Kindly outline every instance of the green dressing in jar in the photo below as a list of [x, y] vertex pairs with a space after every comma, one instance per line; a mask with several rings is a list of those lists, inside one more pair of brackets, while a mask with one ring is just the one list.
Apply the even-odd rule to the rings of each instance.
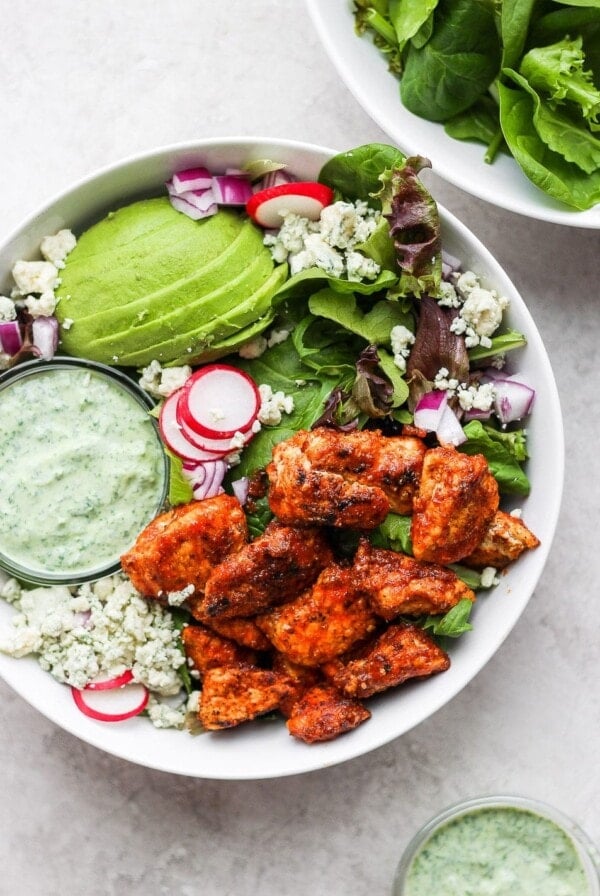
[[511, 806], [488, 806], [465, 812], [445, 822], [435, 829], [420, 847], [409, 864], [402, 887], [394, 892], [403, 896], [590, 896], [598, 891], [591, 888], [589, 876], [584, 867], [581, 851], [570, 836], [551, 819], [528, 809]]
[[90, 580], [118, 569], [120, 555], [131, 547], [139, 533], [159, 511], [165, 496], [167, 464], [153, 418], [148, 413], [151, 403], [131, 380], [110, 368], [73, 359], [61, 359], [51, 363], [33, 362], [17, 367], [0, 378], [0, 564], [19, 579], [47, 583]]

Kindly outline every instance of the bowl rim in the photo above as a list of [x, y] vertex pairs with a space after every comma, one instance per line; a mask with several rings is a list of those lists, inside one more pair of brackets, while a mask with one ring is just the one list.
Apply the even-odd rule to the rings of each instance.
[[[232, 743], [238, 742], [235, 735], [223, 745], [224, 767], [217, 763], [208, 767], [195, 759], [182, 768], [177, 756], [156, 756], [168, 752], [169, 731], [158, 731], [166, 748], [156, 747], [151, 737], [142, 750], [116, 735], [113, 726], [100, 725], [66, 711], [59, 696], [55, 701], [30, 693], [20, 675], [8, 669], [0, 654], [0, 674], [15, 691], [53, 722], [86, 742], [118, 757], [151, 768], [192, 777], [226, 780], [260, 780], [294, 775], [333, 766], [369, 753], [406, 733], [453, 699], [481, 670], [499, 648], [515, 625], [530, 599], [544, 569], [558, 522], [564, 482], [564, 438], [562, 414], [554, 375], [541, 337], [526, 305], [508, 274], [487, 248], [471, 230], [436, 200], [444, 230], [467, 242], [489, 280], [516, 297], [520, 319], [536, 356], [553, 426], [552, 439], [554, 448], [549, 473], [553, 486], [550, 508], [544, 519], [546, 538], [538, 549], [526, 576], [527, 586], [518, 597], [518, 604], [508, 623], [504, 622], [494, 634], [494, 640], [479, 644], [471, 652], [466, 673], [459, 656], [456, 664], [458, 671], [441, 686], [432, 681], [421, 683], [421, 688], [433, 683], [424, 710], [420, 705], [401, 730], [393, 726], [376, 735], [371, 721], [348, 735], [324, 744], [284, 751], [286, 756], [275, 763], [253, 755], [245, 768], [231, 759]], [[95, 191], [108, 177], [121, 183], [132, 167], [139, 172], [148, 163], [159, 165], [194, 154], [196, 158], [207, 151], [218, 153], [235, 150], [238, 155], [254, 153], [257, 148], [269, 147], [272, 152], [298, 153], [302, 162], [314, 169], [339, 151], [313, 143], [267, 136], [214, 137], [163, 145], [128, 156], [90, 173], [50, 199], [31, 215], [5, 240], [0, 242], [0, 256], [32, 228], [39, 230], [45, 215], [56, 206], [72, 200], [93, 187]], [[132, 190], [123, 193], [123, 202], [134, 201]], [[136, 720], [122, 724], [124, 730], [130, 730]], [[146, 719], [139, 723], [154, 728]]]
[[510, 809], [536, 815], [552, 822], [569, 837], [575, 848], [586, 876], [590, 889], [588, 896], [598, 896], [600, 892], [600, 853], [594, 843], [581, 826], [561, 810], [546, 802], [533, 797], [507, 793], [501, 793], [470, 797], [450, 804], [426, 821], [411, 838], [402, 854], [395, 873], [393, 891], [394, 896], [402, 896], [402, 888], [406, 882], [411, 865], [421, 849], [435, 833], [453, 820], [488, 809]]

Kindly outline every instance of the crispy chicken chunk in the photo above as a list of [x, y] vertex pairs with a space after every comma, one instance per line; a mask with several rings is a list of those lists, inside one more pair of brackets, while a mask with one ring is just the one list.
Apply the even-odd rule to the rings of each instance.
[[370, 711], [358, 700], [344, 696], [334, 686], [327, 684], [317, 684], [306, 691], [293, 707], [291, 714], [286, 724], [290, 734], [309, 744], [331, 740], [355, 728], [371, 716]]
[[409, 679], [426, 677], [434, 673], [445, 671], [450, 665], [450, 658], [425, 631], [414, 625], [392, 624], [380, 635], [354, 654], [330, 661], [322, 666], [326, 678], [343, 693], [350, 697], [365, 698], [402, 683]]
[[208, 669], [205, 673], [200, 697], [198, 715], [201, 723], [206, 729], [215, 730], [233, 727], [271, 711], [278, 709], [280, 702], [289, 690], [289, 683], [286, 677], [279, 673], [244, 664], [235, 667], [231, 666]]
[[208, 617], [199, 612], [198, 608], [201, 602], [202, 597], [191, 597], [185, 603], [192, 616], [206, 627], [225, 638], [235, 642], [239, 645], [253, 650], [262, 651], [270, 650], [272, 646], [265, 634], [259, 629], [253, 618], [222, 618]]
[[263, 534], [234, 554], [222, 561], [211, 573], [206, 583], [204, 597], [199, 606], [200, 612], [208, 617], [228, 618], [254, 615], [301, 593], [314, 582], [322, 569], [334, 558], [322, 531], [315, 529], [299, 529], [271, 522]]
[[300, 431], [291, 438], [274, 446], [272, 462], [266, 467], [270, 483], [269, 502], [275, 515], [284, 522], [294, 525], [323, 525], [364, 529], [376, 528], [390, 510], [400, 513], [410, 513], [418, 485], [426, 447], [420, 439], [412, 437], [384, 437], [380, 432], [372, 431], [342, 433], [322, 427], [311, 431]]
[[464, 597], [474, 602], [475, 594], [453, 571], [438, 564], [417, 561], [413, 558], [394, 551], [372, 547], [366, 539], [361, 539], [354, 561], [354, 568], [357, 584], [368, 596], [372, 609], [388, 622], [401, 614], [413, 615], [446, 613]]
[[270, 640], [275, 648], [293, 662], [306, 666], [314, 667], [348, 650], [353, 644], [369, 635], [376, 627], [377, 621], [365, 598], [355, 587], [353, 568], [332, 564], [324, 570], [310, 590], [293, 600], [258, 617], [257, 624]]
[[521, 519], [498, 509], [482, 540], [475, 550], [462, 560], [465, 565], [475, 569], [483, 569], [489, 566], [499, 569], [503, 569], [511, 562], [517, 559], [524, 551], [536, 548], [540, 543], [539, 539], [533, 534]]
[[280, 703], [280, 710], [284, 717], [289, 718], [295, 704], [307, 690], [315, 685], [323, 682], [323, 677], [319, 669], [299, 665], [293, 662], [279, 652], [274, 652], [272, 665], [272, 669], [287, 676], [291, 684], [291, 689], [289, 693]]
[[236, 498], [224, 494], [217, 497], [178, 506], [156, 517], [139, 535], [133, 547], [121, 557], [122, 568], [136, 589], [146, 597], [165, 598], [170, 593], [183, 591], [192, 586], [195, 591], [202, 591], [213, 568], [228, 555], [241, 549], [248, 539], [246, 519], [241, 506]]
[[181, 635], [185, 653], [190, 667], [202, 676], [209, 668], [237, 665], [244, 663], [252, 664], [256, 662], [256, 654], [252, 651], [242, 647], [229, 639], [223, 637], [201, 625], [185, 625], [182, 630]]
[[428, 450], [425, 455], [419, 491], [415, 499], [411, 528], [411, 538], [415, 559], [439, 563], [444, 565], [459, 561], [472, 552], [482, 540], [498, 508], [499, 502], [498, 486], [483, 455], [466, 455], [450, 447], [441, 447]]

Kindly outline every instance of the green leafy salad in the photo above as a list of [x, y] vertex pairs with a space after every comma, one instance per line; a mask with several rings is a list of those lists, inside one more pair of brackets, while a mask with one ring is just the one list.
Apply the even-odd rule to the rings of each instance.
[[443, 122], [446, 132], [455, 139], [480, 141], [486, 145], [485, 161], [492, 162], [499, 150], [510, 152], [527, 177], [542, 191], [571, 207], [583, 211], [600, 202], [600, 9], [600, 0], [429, 0], [420, 4], [401, 0], [353, 0], [357, 33], [369, 31], [389, 62], [390, 70], [400, 78], [400, 97], [407, 110], [427, 120]]

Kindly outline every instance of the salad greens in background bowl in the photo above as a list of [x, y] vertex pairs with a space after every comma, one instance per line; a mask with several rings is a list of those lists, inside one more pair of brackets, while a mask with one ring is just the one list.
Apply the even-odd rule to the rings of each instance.
[[[54, 312], [61, 340], [58, 350], [112, 365], [149, 384], [159, 367], [165, 387], [188, 359], [192, 368], [236, 369], [245, 377], [289, 398], [241, 443], [235, 459], [228, 454], [223, 489], [237, 496], [241, 481], [269, 463], [275, 445], [320, 422], [331, 434], [383, 427], [396, 434], [414, 420], [432, 440], [457, 447], [463, 455], [484, 454], [500, 490], [503, 509], [523, 518], [540, 543], [487, 581], [474, 570], [459, 569], [464, 581], [478, 593], [474, 605], [461, 600], [449, 613], [420, 618], [419, 624], [446, 649], [451, 665], [441, 674], [393, 688], [368, 700], [369, 721], [330, 741], [308, 744], [291, 737], [281, 717], [260, 719], [223, 731], [192, 733], [150, 723], [146, 711], [114, 724], [81, 711], [82, 678], [76, 703], [68, 686], [52, 677], [24, 647], [19, 658], [0, 653], [0, 674], [11, 687], [61, 728], [105, 751], [145, 766], [199, 778], [260, 779], [301, 773], [340, 763], [376, 748], [405, 733], [452, 699], [487, 663], [515, 625], [533, 593], [551, 548], [561, 500], [564, 462], [561, 409], [550, 363], [530, 312], [504, 270], [468, 228], [435, 202], [417, 175], [428, 160], [418, 156], [407, 159], [396, 147], [372, 144], [342, 152], [299, 142], [258, 138], [228, 138], [164, 147], [119, 163], [83, 180], [30, 217], [0, 248], [1, 295], [10, 297], [16, 261], [38, 259], [43, 238], [68, 229], [78, 238], [59, 271]], [[188, 297], [174, 293], [166, 259], [184, 232], [193, 240], [224, 215], [224, 228], [233, 228], [224, 304], [233, 289], [235, 264], [259, 277], [250, 298], [216, 314], [213, 333], [206, 333], [207, 305], [190, 320], [187, 311], [218, 264], [213, 260]], [[297, 218], [313, 212], [342, 201], [354, 209], [355, 221], [366, 227], [350, 249], [319, 254], [315, 243], [294, 244], [295, 235], [274, 226], [272, 215], [291, 202], [295, 196]], [[201, 209], [183, 211], [173, 182], [201, 168], [217, 176], [250, 178], [259, 201], [236, 202], [204, 218]], [[183, 690], [195, 684], [177, 664], [177, 635], [187, 608], [183, 591], [162, 607], [151, 600], [153, 635], [159, 631]], [[509, 398], [490, 411], [459, 405], [457, 386], [438, 377], [441, 357], [448, 361], [447, 381], [459, 370], [474, 385], [509, 380]], [[107, 241], [106, 228], [122, 229], [122, 210], [135, 207], [134, 240], [111, 244], [110, 262], [94, 270], [94, 277], [108, 277], [122, 301], [93, 308], [96, 286], [78, 270], [91, 271]], [[443, 311], [434, 299], [452, 282], [459, 288], [463, 275], [463, 309], [472, 293], [493, 303], [494, 324], [478, 330], [473, 317], [449, 332], [448, 321], [458, 316], [458, 304]], [[185, 449], [177, 456], [178, 443], [167, 447], [171, 464], [170, 502], [175, 508], [206, 492], [206, 485], [185, 476]], [[370, 535], [373, 548], [410, 553], [410, 518], [392, 514]], [[174, 303], [169, 319], [179, 321], [188, 338], [183, 349], [177, 329], [154, 325], [147, 312], [158, 295]], [[271, 512], [259, 499], [245, 509], [251, 538], [262, 534]], [[27, 613], [27, 600], [16, 602], [14, 597], [0, 602], [0, 643], [10, 629], [15, 610]], [[257, 189], [276, 174], [287, 198]], [[132, 678], [152, 690], [152, 683], [138, 658]], [[167, 215], [164, 223], [148, 237], [146, 223], [153, 214]], [[135, 288], [147, 277], [146, 307], [138, 308]], [[177, 683], [157, 689], [158, 696], [177, 702]], [[165, 251], [174, 210], [178, 212], [176, 238]], [[136, 255], [141, 245], [158, 234], [153, 251]], [[119, 685], [132, 682], [131, 670], [120, 668]], [[129, 278], [129, 260], [134, 258], [138, 277]], [[155, 413], [168, 405], [164, 388]], [[245, 255], [236, 261], [234, 247], [243, 245]], [[339, 551], [356, 548], [339, 538]], [[91, 602], [102, 599], [102, 586]], [[187, 409], [194, 410], [189, 391]]]
[[595, 0], [550, 0], [539, 4], [509, 0], [499, 3], [476, 0], [444, 0], [414, 4], [383, 0], [334, 0], [327, 4], [307, 0], [308, 8], [326, 50], [348, 88], [371, 117], [407, 154], [426, 154], [438, 174], [461, 189], [498, 206], [529, 217], [570, 226], [595, 228], [600, 226], [600, 151], [598, 115], [600, 107], [600, 10]]

